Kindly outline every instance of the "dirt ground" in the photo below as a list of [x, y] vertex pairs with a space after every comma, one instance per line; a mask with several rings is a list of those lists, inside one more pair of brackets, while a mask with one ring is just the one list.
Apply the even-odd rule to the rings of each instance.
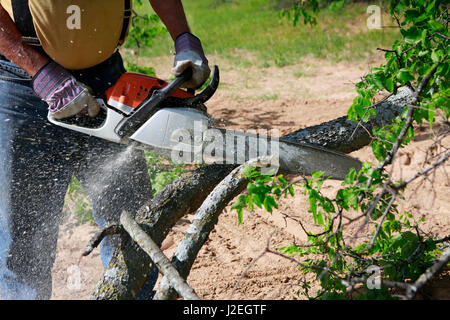
[[[377, 64], [376, 60], [364, 63], [350, 62], [334, 63], [326, 60], [306, 59], [301, 63], [281, 68], [238, 67], [215, 56], [209, 57], [211, 62], [220, 66], [221, 84], [217, 93], [207, 104], [209, 112], [217, 120], [216, 126], [238, 129], [277, 128], [283, 134], [345, 115], [355, 95], [354, 84], [373, 66]], [[301, 219], [307, 228], [313, 226], [311, 214], [307, 212], [306, 200], [299, 187], [294, 198], [281, 199], [279, 209], [270, 214], [259, 210], [244, 213], [244, 224], [238, 227], [236, 213], [228, 208], [221, 214], [217, 226], [200, 252], [187, 281], [203, 299], [227, 299], [233, 294], [232, 299], [303, 299], [297, 295], [304, 278], [294, 263], [278, 256], [266, 254], [253, 265], [234, 292], [233, 289], [245, 269], [265, 248], [269, 235], [271, 248], [306, 242], [305, 236], [298, 223], [284, 216]], [[80, 255], [88, 241], [98, 228], [88, 224], [76, 226], [68, 209], [60, 231], [56, 260], [53, 272], [53, 299], [88, 299], [103, 272], [97, 248], [90, 256], [80, 259]], [[450, 214], [448, 166], [440, 169], [433, 178], [434, 188], [430, 182], [413, 185], [400, 203], [400, 210], [411, 210], [417, 218], [425, 214], [426, 220], [422, 227], [424, 231], [442, 236], [449, 235]], [[425, 152], [432, 143], [429, 132], [424, 129], [411, 144], [401, 151], [393, 166], [395, 176], [406, 178], [411, 176], [420, 168], [424, 167]], [[170, 257], [192, 217], [188, 216], [179, 222], [163, 244], [163, 248]], [[449, 298], [450, 280], [445, 276], [441, 281], [436, 281], [426, 290], [432, 298]], [[172, 57], [144, 60], [155, 67], [158, 77], [167, 79]], [[375, 161], [367, 147], [351, 154], [361, 160]], [[341, 182], [328, 181], [323, 191], [331, 194]], [[251, 61], [251, 56], [242, 51], [235, 54]]]

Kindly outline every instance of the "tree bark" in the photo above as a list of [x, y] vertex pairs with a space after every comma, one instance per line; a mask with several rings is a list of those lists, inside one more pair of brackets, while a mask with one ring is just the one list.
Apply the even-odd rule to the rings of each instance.
[[[234, 166], [226, 165], [203, 166], [192, 172], [185, 174], [161, 191], [155, 198], [151, 200], [138, 211], [135, 217], [141, 228], [160, 246], [165, 237], [178, 220], [185, 215], [195, 211], [201, 204], [203, 200], [212, 190], [218, 182], [231, 172]], [[147, 254], [126, 235], [121, 235], [120, 246], [116, 249], [103, 277], [99, 281], [91, 298], [97, 300], [123, 300], [134, 299], [142, 287], [152, 266], [151, 261]]]
[[[155, 198], [151, 200], [138, 211], [135, 217], [140, 226], [159, 246], [175, 223], [182, 217], [197, 210], [214, 187], [234, 169], [237, 165], [208, 165], [186, 174], [179, 178], [160, 192]], [[365, 129], [354, 122], [347, 120], [346, 116], [318, 125], [295, 131], [284, 136], [280, 140], [309, 143], [337, 151], [348, 153], [355, 151], [369, 144], [372, 140], [366, 130], [390, 123], [396, 116], [400, 115], [403, 109], [411, 100], [411, 91], [405, 89], [376, 105], [377, 117], [364, 124]], [[99, 282], [91, 298], [96, 299], [112, 299], [116, 300], [133, 299], [137, 294], [144, 283], [152, 264], [148, 255], [126, 236], [122, 235], [120, 246], [116, 249], [103, 277]]]
[[165, 279], [184, 300], [198, 300], [200, 299], [193, 289], [188, 285], [185, 279], [187, 277], [181, 277], [178, 271], [170, 261], [164, 254], [156, 243], [149, 237], [147, 233], [143, 231], [131, 215], [125, 211], [123, 211], [120, 220], [121, 224], [125, 230], [130, 236], [150, 257], [153, 263], [157, 265], [159, 271], [163, 274]]
[[[245, 188], [247, 181], [244, 176], [245, 165], [241, 165], [235, 169], [216, 186], [196, 212], [191, 224], [182, 240], [180, 242], [172, 259], [172, 263], [183, 278], [187, 278], [198, 253], [210, 234], [218, 220], [219, 215], [231, 200]], [[168, 277], [164, 276], [162, 279], [154, 298], [156, 300], [171, 300], [177, 297], [176, 291], [171, 284]]]
[[349, 153], [358, 150], [371, 143], [371, 137], [367, 131], [371, 132], [373, 128], [383, 126], [389, 124], [396, 116], [400, 115], [405, 106], [413, 100], [412, 91], [405, 87], [395, 95], [390, 96], [389, 98], [376, 104], [375, 109], [378, 117], [371, 117], [369, 121], [361, 125], [349, 120], [344, 116], [328, 122], [298, 130], [283, 136], [280, 140], [299, 142], [303, 142], [324, 147], [328, 149], [345, 153]]

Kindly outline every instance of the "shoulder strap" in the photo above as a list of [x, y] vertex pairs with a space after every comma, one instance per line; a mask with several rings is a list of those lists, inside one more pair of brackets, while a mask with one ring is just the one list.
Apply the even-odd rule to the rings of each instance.
[[40, 41], [37, 37], [35, 29], [33, 23], [33, 21], [28, 2], [30, 0], [11, 0], [11, 4], [12, 6], [15, 24], [19, 31], [21, 32], [23, 41], [24, 42], [31, 45], [40, 45]]
[[119, 44], [123, 43], [125, 40], [132, 15], [131, 0], [124, 0], [124, 7], [125, 9], [124, 14], [124, 18], [123, 25], [119, 41]]

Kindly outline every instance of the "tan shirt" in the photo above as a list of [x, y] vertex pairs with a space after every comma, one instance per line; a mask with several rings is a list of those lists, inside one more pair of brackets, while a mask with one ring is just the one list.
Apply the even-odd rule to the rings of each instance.
[[[94, 66], [104, 61], [114, 53], [118, 47], [123, 24], [125, 11], [124, 0], [28, 0], [36, 32], [44, 50], [52, 59], [67, 69], [82, 69]], [[4, 7], [13, 19], [11, 0], [0, 0], [0, 4]]]

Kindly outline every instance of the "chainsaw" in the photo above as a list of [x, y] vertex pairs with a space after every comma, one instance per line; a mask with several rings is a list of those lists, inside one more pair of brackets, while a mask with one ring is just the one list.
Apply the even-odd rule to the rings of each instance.
[[219, 83], [219, 68], [214, 66], [210, 81], [203, 91], [197, 94], [193, 91], [181, 89], [181, 85], [192, 77], [192, 70], [188, 69], [182, 74], [169, 82], [147, 75], [128, 72], [123, 74], [115, 84], [106, 91], [105, 97], [96, 98], [101, 107], [101, 113], [94, 118], [84, 117], [72, 117], [67, 119], [57, 120], [48, 115], [50, 123], [72, 130], [118, 143], [131, 144], [135, 147], [171, 158], [175, 162], [200, 163], [242, 164], [252, 159], [263, 157], [270, 160], [274, 167], [285, 173], [310, 176], [313, 171], [324, 171], [324, 176], [342, 180], [351, 168], [361, 169], [361, 162], [344, 154], [313, 145], [283, 141], [276, 137], [268, 134], [215, 128], [213, 119], [207, 112], [205, 104], [217, 90]]

